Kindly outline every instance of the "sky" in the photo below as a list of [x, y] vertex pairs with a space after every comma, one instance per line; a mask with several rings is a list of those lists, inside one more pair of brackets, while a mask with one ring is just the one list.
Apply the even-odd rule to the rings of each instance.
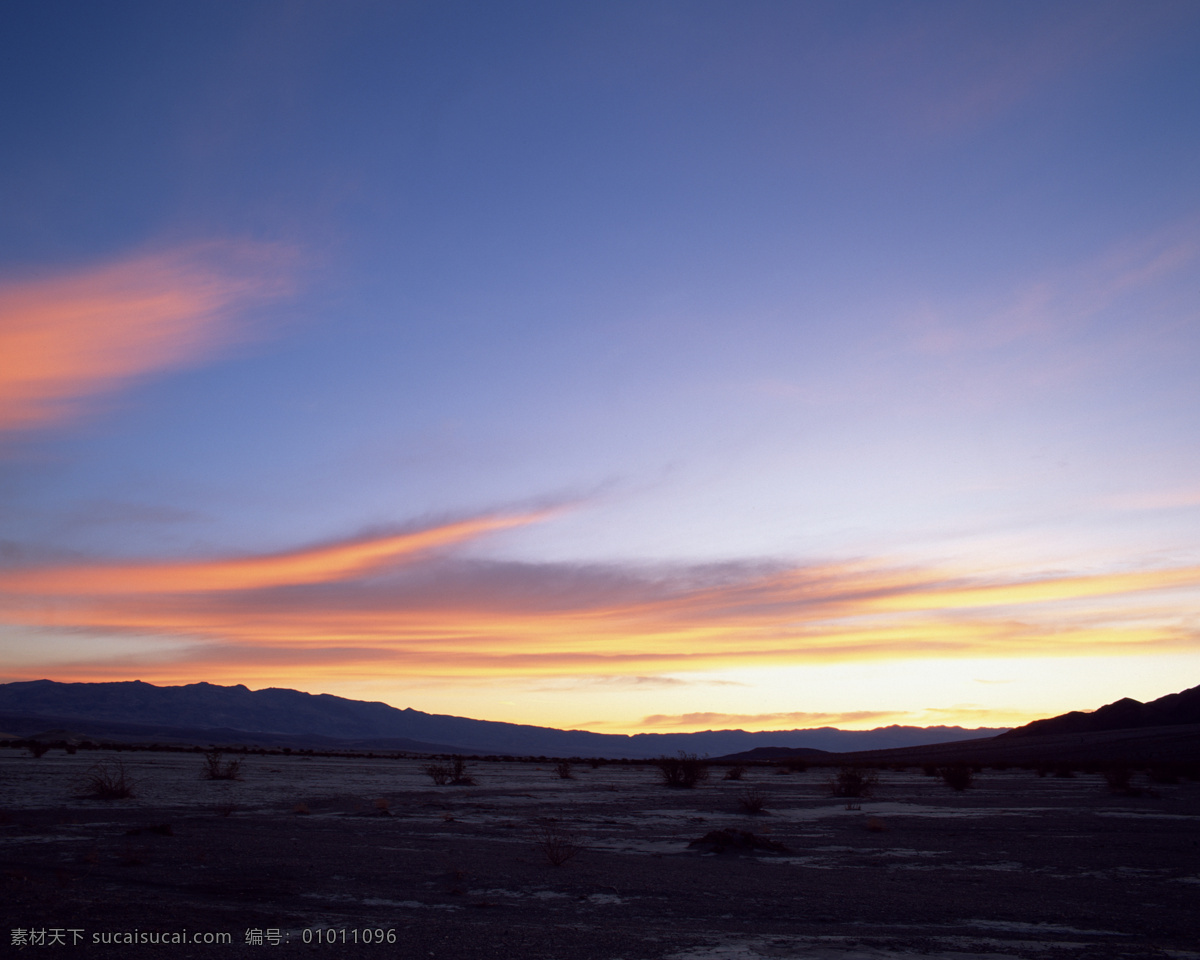
[[0, 658], [0, 679], [277, 685], [462, 716], [615, 733], [928, 725], [1008, 726], [1129, 696], [1146, 701], [1200, 682], [1200, 5], [1162, 0], [729, 2], [340, 2], [11, 0], [0, 45]]

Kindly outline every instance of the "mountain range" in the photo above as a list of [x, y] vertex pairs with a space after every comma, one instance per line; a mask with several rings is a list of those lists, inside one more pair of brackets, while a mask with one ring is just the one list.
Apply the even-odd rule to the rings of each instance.
[[1200, 685], [1177, 693], [1167, 695], [1145, 704], [1127, 697], [1089, 712], [1073, 711], [1056, 717], [1037, 720], [1002, 734], [1006, 738], [1087, 733], [1200, 723]]
[[1023, 757], [1070, 746], [1076, 753], [1092, 742], [1101, 755], [1116, 749], [1143, 753], [1162, 738], [1171, 755], [1192, 753], [1200, 722], [1200, 685], [1144, 704], [1128, 697], [1089, 712], [1076, 711], [1032, 722], [1016, 729], [890, 726], [864, 731], [845, 731], [830, 727], [759, 732], [724, 730], [683, 733], [604, 734], [440, 715], [390, 705], [278, 688], [253, 691], [243, 685], [221, 686], [204, 682], [162, 687], [142, 682], [73, 683], [39, 680], [0, 684], [0, 731], [27, 737], [54, 728], [82, 736], [138, 741], [178, 741], [203, 744], [252, 744], [318, 748], [534, 756], [574, 756], [643, 759], [684, 751], [698, 755], [761, 759], [818, 754], [857, 754], [901, 761], [912, 751], [966, 752], [974, 756]]
[[0, 730], [26, 736], [54, 727], [88, 735], [133, 740], [178, 740], [203, 743], [249, 743], [442, 753], [649, 758], [680, 751], [712, 756], [764, 747], [806, 749], [840, 752], [894, 748], [996, 736], [1006, 728], [987, 728], [887, 726], [867, 731], [846, 731], [829, 727], [762, 732], [726, 730], [683, 733], [605, 734], [430, 714], [408, 708], [280, 688], [251, 691], [245, 685], [223, 686], [203, 682], [181, 686], [157, 686], [143, 682], [69, 683], [38, 680], [0, 684]]

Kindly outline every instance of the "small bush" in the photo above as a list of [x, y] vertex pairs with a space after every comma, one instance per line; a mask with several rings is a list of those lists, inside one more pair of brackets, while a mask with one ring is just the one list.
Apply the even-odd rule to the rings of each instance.
[[1163, 785], [1171, 785], [1178, 784], [1180, 780], [1179, 772], [1174, 765], [1167, 763], [1159, 763], [1149, 767], [1147, 771], [1147, 776], [1152, 783]]
[[39, 758], [46, 754], [50, 749], [50, 744], [46, 742], [35, 740], [31, 740], [28, 744], [28, 749], [31, 756]]
[[223, 780], [232, 781], [241, 779], [240, 773], [241, 759], [231, 759], [223, 762], [221, 751], [213, 750], [206, 753], [201, 778], [212, 781]]
[[933, 763], [927, 763], [922, 765], [922, 772], [924, 776], [931, 777], [937, 776], [939, 773], [939, 769], [937, 765]]
[[464, 758], [457, 756], [451, 758], [451, 764], [427, 764], [422, 768], [423, 772], [431, 778], [435, 785], [476, 785], [476, 779], [467, 773], [467, 768]]
[[561, 760], [555, 763], [555, 771], [557, 776], [561, 779], [573, 779], [572, 766], [570, 762], [565, 760]]
[[855, 767], [843, 767], [832, 777], [827, 781], [832, 796], [842, 798], [858, 798], [870, 796], [878, 782], [877, 776], [872, 772]]
[[1074, 770], [1070, 764], [1066, 763], [1058, 763], [1054, 769], [1054, 778], [1074, 778], [1075, 775]]
[[695, 755], [680, 751], [677, 757], [661, 757], [654, 762], [666, 786], [674, 788], [692, 788], [708, 779], [709, 773], [707, 764]]
[[760, 837], [750, 832], [733, 829], [710, 831], [703, 837], [688, 844], [689, 848], [697, 849], [702, 853], [730, 854], [781, 853], [790, 852], [783, 844], [765, 837]]
[[964, 764], [953, 764], [940, 769], [939, 773], [943, 782], [957, 792], [963, 792], [973, 784], [974, 772], [972, 768]]
[[554, 866], [561, 866], [580, 853], [583, 848], [575, 834], [556, 818], [545, 818], [538, 821], [535, 833], [537, 843], [549, 863]]
[[307, 815], [311, 813], [310, 809], [306, 803], [301, 802], [294, 805], [292, 812], [297, 815]]
[[1104, 777], [1109, 788], [1114, 792], [1119, 792], [1127, 790], [1131, 786], [1132, 772], [1128, 767], [1120, 766], [1111, 767], [1104, 771]]
[[739, 803], [741, 808], [745, 813], [753, 815], [758, 815], [766, 812], [766, 802], [767, 798], [764, 792], [756, 788], [750, 788], [743, 791], [739, 797]]
[[121, 761], [101, 761], [90, 768], [84, 779], [84, 796], [96, 799], [108, 800], [127, 799], [135, 795], [136, 781], [129, 777]]
[[742, 780], [747, 768], [742, 765], [736, 765], [727, 769], [722, 779], [732, 781], [738, 781]]
[[872, 817], [867, 820], [866, 826], [866, 830], [870, 832], [883, 832], [887, 829], [885, 823], [879, 818]]

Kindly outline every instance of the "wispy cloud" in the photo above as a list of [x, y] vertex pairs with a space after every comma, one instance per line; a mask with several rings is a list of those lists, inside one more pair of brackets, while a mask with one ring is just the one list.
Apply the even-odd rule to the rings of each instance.
[[1187, 16], [1186, 5], [1131, 8], [1126, 4], [1094, 3], [1082, 6], [1058, 5], [1042, 7], [1036, 17], [980, 18], [972, 7], [949, 8], [936, 18], [918, 18], [906, 29], [891, 28], [875, 43], [862, 44], [847, 52], [851, 64], [872, 82], [868, 88], [882, 96], [891, 116], [916, 140], [924, 143], [978, 128], [1044, 97], [1048, 88], [1068, 88], [1082, 74], [1107, 70], [1145, 47], [1147, 42], [1170, 32]]
[[797, 729], [858, 723], [908, 715], [897, 711], [852, 711], [848, 712], [785, 712], [754, 714], [737, 714], [714, 712], [702, 712], [673, 715], [651, 715], [642, 719], [640, 726], [646, 727], [673, 726], [697, 729], [705, 725], [713, 729], [728, 729], [738, 727], [769, 727], [780, 730], [792, 727]]
[[230, 323], [234, 310], [256, 300], [279, 295], [287, 291], [286, 250], [246, 243], [201, 245], [132, 257], [113, 263], [28, 279], [0, 281], [0, 431], [40, 428], [78, 417], [95, 398], [108, 394], [139, 377], [199, 360], [238, 335]]
[[[909, 319], [910, 345], [919, 352], [937, 355], [984, 354], [1025, 341], [1043, 344], [1069, 338], [1076, 349], [1080, 329], [1128, 295], [1152, 289], [1193, 269], [1200, 256], [1200, 219], [1189, 217], [1113, 244], [1089, 259], [1060, 269], [1050, 269], [1011, 290], [1003, 299], [929, 306], [914, 312]], [[1142, 339], [1154, 330], [1146, 316], [1136, 332]]]
[[260, 590], [273, 587], [335, 583], [365, 577], [413, 557], [480, 537], [485, 534], [544, 519], [545, 512], [515, 516], [488, 516], [383, 536], [366, 536], [317, 547], [259, 556], [226, 558], [205, 561], [44, 567], [19, 570], [0, 570], [0, 591], [37, 595], [135, 595], [207, 593]]
[[643, 568], [613, 565], [534, 564], [463, 559], [450, 549], [498, 531], [534, 522], [544, 513], [487, 516], [264, 556], [167, 563], [10, 566], [0, 571], [0, 617], [9, 624], [46, 629], [94, 640], [95, 655], [83, 654], [69, 670], [80, 679], [106, 671], [105, 637], [160, 638], [164, 655], [143, 661], [143, 677], [233, 676], [273, 679], [286, 662], [291, 675], [353, 676], [365, 670], [428, 677], [597, 675], [647, 679], [655, 674], [755, 665], [929, 657], [1107, 655], [1195, 648], [1191, 614], [1200, 584], [1200, 567], [1183, 567], [1115, 573], [988, 578], [955, 571], [848, 564], [771, 565], [737, 564]]

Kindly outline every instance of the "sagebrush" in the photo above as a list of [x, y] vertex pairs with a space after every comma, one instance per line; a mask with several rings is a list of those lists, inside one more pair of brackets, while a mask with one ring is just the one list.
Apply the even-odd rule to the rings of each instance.
[[556, 818], [543, 818], [536, 823], [535, 834], [537, 843], [549, 863], [554, 866], [561, 866], [581, 852], [583, 848], [576, 834], [560, 820]]
[[873, 792], [878, 782], [877, 774], [869, 770], [857, 767], [843, 767], [827, 781], [832, 796], [842, 798], [860, 798], [870, 796]]
[[84, 778], [83, 796], [104, 800], [128, 799], [134, 796], [137, 782], [129, 776], [122, 761], [100, 761], [90, 768]]
[[744, 812], [753, 815], [763, 814], [766, 810], [767, 796], [761, 789], [751, 787], [741, 792], [739, 799], [739, 805]]
[[940, 768], [939, 773], [943, 782], [957, 792], [963, 792], [973, 784], [974, 774], [972, 768], [964, 764], [953, 764]]
[[453, 756], [449, 764], [430, 763], [422, 767], [423, 772], [431, 778], [435, 785], [475, 785], [477, 780], [467, 772], [467, 766], [464, 758], [460, 756]]
[[223, 762], [221, 751], [213, 750], [206, 753], [205, 760], [201, 775], [202, 779], [213, 780], [225, 780], [232, 781], [241, 779], [240, 771], [241, 767], [241, 760], [236, 758]]
[[654, 762], [666, 786], [676, 788], [692, 788], [708, 779], [709, 772], [707, 763], [695, 755], [680, 751], [677, 757], [660, 757]]

